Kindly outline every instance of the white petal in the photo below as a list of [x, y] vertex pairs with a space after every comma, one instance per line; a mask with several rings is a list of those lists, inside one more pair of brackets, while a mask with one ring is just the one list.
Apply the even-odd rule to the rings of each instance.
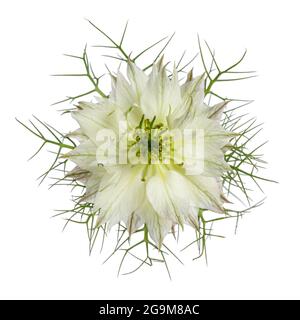
[[189, 176], [190, 181], [198, 188], [199, 192], [199, 199], [201, 202], [200, 208], [209, 210], [220, 213], [224, 213], [223, 205], [224, 201], [221, 197], [222, 191], [222, 186], [220, 182], [219, 178], [200, 176]]
[[171, 84], [169, 79], [167, 76], [165, 68], [158, 69], [158, 65], [154, 64], [150, 75], [141, 97], [141, 107], [147, 119], [152, 119], [155, 115], [158, 122], [166, 122], [166, 118], [170, 111], [171, 105], [169, 104], [174, 102], [170, 100], [170, 90]]
[[95, 143], [90, 140], [88, 140], [83, 142], [73, 150], [66, 154], [65, 157], [69, 158], [71, 160], [75, 163], [82, 169], [84, 169], [90, 171], [94, 171], [98, 169], [99, 168], [96, 157], [96, 149], [97, 147]]
[[204, 97], [204, 75], [192, 79], [194, 80], [187, 82], [181, 86], [181, 93], [182, 101], [180, 107], [174, 109], [170, 116], [170, 126], [173, 128], [183, 128], [193, 119], [200, 107], [203, 103]]
[[143, 220], [138, 216], [136, 212], [133, 212], [129, 217], [125, 223], [126, 223], [127, 230], [130, 236], [132, 234], [138, 230], [143, 224]]
[[172, 221], [163, 217], [156, 212], [151, 205], [148, 200], [145, 200], [144, 202], [135, 212], [140, 218], [144, 223], [146, 223], [150, 236], [159, 248], [161, 248], [161, 247], [163, 240], [172, 227]]
[[135, 92], [133, 88], [128, 82], [123, 75], [119, 72], [117, 75], [116, 83], [115, 85], [115, 89], [113, 93], [113, 95], [115, 98], [115, 103], [117, 107], [121, 109], [124, 113], [136, 102]]
[[208, 117], [210, 119], [221, 120], [221, 117], [223, 113], [225, 108], [229, 102], [230, 101], [223, 101], [209, 108]]
[[148, 76], [140, 69], [136, 66], [136, 64], [129, 62], [127, 68], [127, 75], [130, 82], [135, 91], [135, 95], [137, 100], [136, 102], [138, 105], [140, 101], [140, 97], [146, 85], [148, 78]]
[[144, 201], [145, 185], [141, 178], [141, 168], [137, 167], [131, 168], [129, 165], [123, 168], [112, 175], [108, 173], [106, 177], [103, 177], [95, 201], [95, 210], [100, 209], [100, 213], [98, 222], [102, 224], [109, 221], [109, 227], [121, 221], [126, 222], [131, 215], [139, 206]]
[[176, 199], [172, 198], [172, 193], [168, 184], [168, 173], [166, 172], [161, 173], [157, 173], [154, 177], [153, 175], [147, 182], [146, 192], [147, 197], [153, 208], [160, 216], [173, 222], [182, 225], [183, 221], [180, 208], [177, 207], [176, 203]]
[[79, 123], [82, 133], [88, 136], [92, 141], [96, 142], [97, 133], [102, 129], [106, 129], [104, 128], [115, 130], [113, 131], [118, 132], [118, 128], [119, 122], [122, 118], [121, 113], [116, 110], [112, 105], [108, 103], [107, 105], [103, 106], [98, 104], [84, 103], [80, 103], [80, 107], [83, 108], [73, 112], [72, 113], [73, 118]]

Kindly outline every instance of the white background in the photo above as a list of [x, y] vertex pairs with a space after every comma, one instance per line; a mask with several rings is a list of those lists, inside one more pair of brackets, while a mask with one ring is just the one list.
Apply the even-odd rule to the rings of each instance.
[[[13, 0], [1, 2], [0, 15], [1, 38], [0, 47], [1, 117], [1, 144], [0, 271], [0, 298], [131, 299], [195, 299], [300, 298], [300, 266], [299, 157], [299, 59], [300, 55], [299, 34], [299, 1], [256, 1], [204, 1], [200, 0], [104, 1], [56, 1]], [[173, 280], [169, 280], [162, 266], [142, 271], [128, 277], [116, 277], [117, 260], [101, 266], [102, 258], [96, 252], [89, 258], [84, 230], [75, 227], [61, 233], [62, 220], [50, 218], [54, 210], [67, 203], [68, 194], [58, 190], [48, 191], [46, 183], [39, 188], [35, 179], [47, 165], [47, 155], [29, 162], [25, 162], [35, 149], [37, 140], [16, 123], [15, 117], [25, 121], [34, 114], [65, 130], [64, 122], [49, 104], [69, 94], [78, 92], [78, 85], [63, 79], [55, 79], [48, 76], [53, 73], [73, 71], [77, 62], [63, 58], [62, 53], [79, 53], [87, 41], [90, 45], [104, 43], [83, 18], [89, 18], [114, 36], [119, 36], [126, 20], [130, 21], [127, 40], [128, 48], [141, 48], [167, 34], [177, 31], [172, 51], [177, 57], [186, 48], [196, 53], [196, 32], [216, 49], [220, 59], [226, 62], [236, 58], [247, 47], [248, 57], [244, 66], [258, 70], [259, 77], [244, 83], [238, 93], [241, 97], [256, 99], [251, 112], [265, 123], [263, 136], [270, 142], [265, 148], [265, 158], [269, 163], [266, 175], [278, 180], [279, 184], [266, 184], [264, 188], [267, 198], [265, 204], [243, 219], [237, 234], [229, 233], [227, 239], [214, 241], [209, 244], [209, 267], [203, 262], [188, 262], [192, 256], [186, 255], [186, 266], [171, 264]], [[105, 60], [98, 54], [99, 64]]]

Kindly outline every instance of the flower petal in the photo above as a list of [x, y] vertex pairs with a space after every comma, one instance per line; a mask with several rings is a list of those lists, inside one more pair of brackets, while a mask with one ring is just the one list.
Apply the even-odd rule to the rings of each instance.
[[159, 215], [153, 208], [151, 204], [150, 204], [148, 200], [145, 200], [144, 202], [135, 212], [140, 218], [147, 226], [150, 236], [159, 248], [161, 248], [161, 247], [163, 240], [172, 227], [172, 221]]
[[98, 223], [101, 224], [108, 222], [110, 227], [115, 224], [121, 221], [126, 222], [134, 211], [135, 211], [144, 200], [145, 186], [141, 179], [141, 168], [137, 166], [133, 168], [129, 166], [125, 166], [118, 170], [112, 175], [108, 173], [104, 176], [99, 187], [95, 201], [95, 210], [100, 209], [100, 214], [98, 218]]

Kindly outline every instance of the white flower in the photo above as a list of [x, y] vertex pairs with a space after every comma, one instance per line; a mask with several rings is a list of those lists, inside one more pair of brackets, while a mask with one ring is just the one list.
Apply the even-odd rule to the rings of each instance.
[[[112, 80], [112, 90], [108, 98], [101, 98], [97, 103], [81, 102], [78, 109], [72, 114], [81, 127], [75, 133], [78, 137], [81, 144], [67, 155], [77, 166], [72, 172], [86, 182], [86, 193], [82, 200], [91, 202], [98, 213], [98, 224], [106, 223], [110, 227], [123, 220], [130, 234], [142, 225], [146, 224], [151, 237], [160, 247], [165, 236], [173, 226], [187, 224], [197, 228], [199, 208], [222, 213], [224, 200], [222, 193], [221, 176], [229, 168], [224, 159], [224, 148], [230, 139], [231, 133], [225, 131], [220, 124], [220, 118], [226, 103], [222, 103], [212, 107], [207, 106], [204, 102], [204, 75], [188, 80], [181, 86], [175, 70], [169, 77], [161, 61], [153, 65], [151, 73], [147, 74], [130, 62], [127, 67], [127, 79], [119, 72]], [[102, 145], [97, 136], [101, 130], [113, 130], [117, 139], [114, 143], [120, 144], [119, 131], [119, 123], [127, 124], [128, 144], [126, 152], [141, 160], [147, 158], [145, 163], [118, 163], [100, 164], [96, 152]], [[200, 174], [184, 154], [182, 160], [177, 162], [183, 142], [182, 137], [175, 137], [156, 143], [152, 142], [148, 155], [143, 153], [143, 146], [149, 146], [148, 139], [155, 141], [154, 136], [158, 137], [173, 130], [183, 130], [200, 129], [203, 133], [203, 151], [199, 159], [203, 162], [203, 169]], [[163, 163], [161, 157], [161, 148], [168, 144], [163, 141], [169, 141], [168, 147], [173, 147], [169, 163]], [[187, 143], [195, 147], [196, 140], [192, 137]], [[140, 129], [145, 129], [146, 134], [140, 133]], [[160, 163], [153, 164], [154, 160]], [[148, 135], [151, 129], [153, 133]]]

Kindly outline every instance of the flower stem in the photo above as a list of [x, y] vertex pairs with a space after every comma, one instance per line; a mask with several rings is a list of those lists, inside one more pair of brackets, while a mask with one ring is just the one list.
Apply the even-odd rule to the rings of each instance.
[[146, 249], [147, 257], [149, 257], [149, 248], [148, 244], [149, 242], [148, 233], [148, 229], [146, 223], [144, 226], [144, 241], [146, 245]]

